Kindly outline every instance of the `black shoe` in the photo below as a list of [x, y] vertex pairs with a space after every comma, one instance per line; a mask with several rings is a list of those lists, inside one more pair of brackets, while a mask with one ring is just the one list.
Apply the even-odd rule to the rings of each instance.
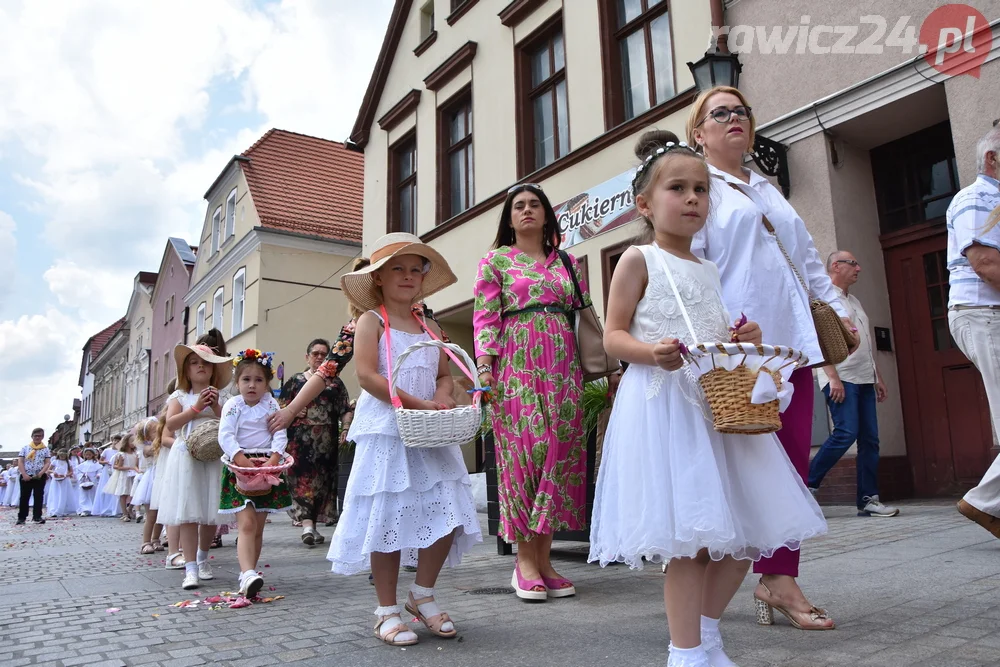
[[25, 520], [24, 519], [20, 519], [16, 521], [15, 525], [23, 525], [25, 524]]
[[46, 522], [47, 521], [43, 518], [44, 519], [37, 519], [33, 520], [33, 523], [40, 524], [45, 524]]

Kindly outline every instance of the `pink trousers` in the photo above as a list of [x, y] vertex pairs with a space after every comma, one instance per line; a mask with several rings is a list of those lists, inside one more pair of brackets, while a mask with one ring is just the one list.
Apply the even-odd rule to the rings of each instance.
[[[805, 483], [808, 477], [815, 386], [811, 369], [799, 369], [793, 372], [790, 379], [794, 387], [794, 391], [791, 403], [781, 417], [783, 426], [777, 435], [791, 462]], [[782, 548], [774, 553], [771, 558], [762, 559], [754, 564], [753, 572], [757, 574], [798, 576], [800, 552]]]

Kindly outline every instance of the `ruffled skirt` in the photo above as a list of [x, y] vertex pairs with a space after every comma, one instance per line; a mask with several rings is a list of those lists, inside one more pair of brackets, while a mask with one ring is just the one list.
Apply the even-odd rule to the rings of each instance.
[[161, 490], [163, 486], [163, 472], [166, 469], [172, 447], [161, 447], [154, 462], [154, 468], [160, 471], [160, 474], [155, 476], [151, 484], [149, 507], [152, 510], [158, 510], [160, 505], [160, 500]]
[[155, 464], [146, 469], [140, 476], [133, 487], [131, 505], [136, 506], [146, 505], [150, 503], [157, 469]]
[[370, 554], [400, 551], [402, 565], [416, 566], [418, 550], [427, 547], [454, 532], [454, 540], [446, 562], [450, 566], [459, 565], [463, 555], [482, 539], [470, 480], [458, 446], [428, 449], [406, 448], [397, 436], [372, 434], [357, 436], [355, 455], [345, 497], [345, 504], [327, 556], [334, 572], [347, 575], [370, 569]]
[[194, 459], [190, 454], [184, 440], [178, 436], [171, 448], [171, 452], [165, 466], [162, 470], [163, 479], [160, 491], [158, 522], [164, 525], [177, 525], [192, 523], [206, 525], [218, 523], [218, 514], [221, 491], [221, 459], [206, 463]]
[[631, 365], [621, 382], [605, 437], [593, 510], [589, 561], [625, 563], [640, 570], [644, 560], [657, 563], [676, 557], [692, 557], [705, 548], [716, 561], [726, 556], [757, 561], [783, 547], [796, 550], [804, 540], [827, 532], [824, 516], [774, 435], [724, 435], [715, 431], [696, 403], [697, 386], [681, 372], [669, 373], [657, 394], [647, 398], [647, 389], [653, 379], [650, 366]]

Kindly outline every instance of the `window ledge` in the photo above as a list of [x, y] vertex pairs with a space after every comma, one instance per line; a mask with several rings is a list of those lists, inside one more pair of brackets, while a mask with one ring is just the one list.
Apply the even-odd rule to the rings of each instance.
[[452, 26], [460, 19], [474, 6], [478, 3], [478, 0], [467, 0], [454, 10], [446, 19], [449, 26]]
[[437, 30], [430, 32], [428, 36], [413, 50], [414, 55], [418, 57], [428, 50], [431, 45], [435, 43], [438, 35]]

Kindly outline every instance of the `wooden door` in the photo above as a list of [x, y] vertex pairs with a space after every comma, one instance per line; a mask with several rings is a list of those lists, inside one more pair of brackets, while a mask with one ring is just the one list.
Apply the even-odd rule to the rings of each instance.
[[993, 438], [986, 395], [979, 373], [953, 342], [948, 325], [948, 276], [946, 256], [947, 235], [939, 224], [907, 235], [909, 239], [885, 249], [885, 259], [897, 357], [907, 450], [913, 471], [915, 492], [920, 496], [954, 494], [975, 485], [990, 464]]

